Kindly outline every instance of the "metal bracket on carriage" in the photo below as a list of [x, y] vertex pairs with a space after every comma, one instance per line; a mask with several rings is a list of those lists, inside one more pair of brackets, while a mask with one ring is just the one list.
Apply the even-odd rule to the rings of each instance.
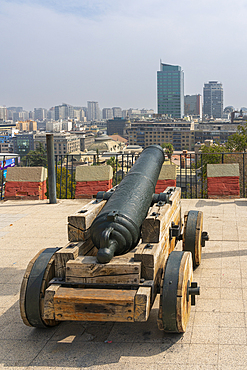
[[171, 204], [170, 198], [176, 189], [175, 186], [174, 188], [170, 188], [166, 191], [162, 193], [158, 194], [153, 194], [151, 206], [154, 206], [152, 205], [157, 204], [158, 207], [161, 207], [165, 205], [166, 204]]
[[174, 237], [176, 237], [177, 240], [182, 240], [182, 236], [180, 227], [179, 223], [177, 226], [172, 220], [171, 227], [169, 228], [169, 232], [170, 240]]
[[201, 237], [201, 243], [202, 247], [205, 247], [205, 242], [209, 240], [209, 237], [208, 232], [204, 231], [203, 230]]
[[189, 297], [191, 294], [191, 305], [195, 305], [195, 295], [200, 295], [200, 287], [197, 286], [197, 282], [191, 282], [191, 286], [190, 283], [190, 281], [188, 281], [187, 288], [187, 301], [189, 301]]
[[95, 203], [98, 203], [102, 201], [102, 200], [106, 200], [108, 201], [113, 193], [117, 189], [118, 185], [115, 186], [106, 192], [107, 191], [99, 191], [96, 196]]

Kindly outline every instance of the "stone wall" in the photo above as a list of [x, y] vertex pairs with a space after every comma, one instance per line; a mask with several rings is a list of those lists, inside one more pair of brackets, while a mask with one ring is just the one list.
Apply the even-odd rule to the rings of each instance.
[[36, 200], [47, 199], [46, 195], [47, 189], [46, 185], [47, 171], [44, 167], [9, 167], [7, 170], [7, 176], [6, 180], [5, 189], [4, 199], [7, 200], [23, 199], [24, 200]]
[[207, 182], [208, 198], [211, 199], [225, 198], [227, 199], [236, 198], [240, 198], [239, 174], [239, 164], [207, 164]]
[[169, 186], [176, 186], [176, 165], [172, 165], [163, 165], [157, 182], [155, 190], [155, 194], [156, 192], [157, 194], [162, 192]]
[[108, 165], [104, 166], [76, 166], [76, 184], [75, 197], [76, 199], [87, 198], [91, 199], [94, 195], [95, 197], [99, 191], [107, 191], [112, 188], [113, 170], [111, 166]]

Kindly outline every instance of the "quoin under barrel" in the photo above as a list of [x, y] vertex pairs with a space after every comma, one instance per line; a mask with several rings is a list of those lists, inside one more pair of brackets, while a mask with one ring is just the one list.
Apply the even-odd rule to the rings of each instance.
[[106, 263], [110, 261], [114, 255], [121, 255], [127, 253], [134, 248], [139, 243], [141, 225], [145, 218], [152, 202], [152, 198], [155, 191], [155, 187], [165, 158], [163, 150], [159, 145], [151, 145], [144, 150], [131, 169], [121, 182], [93, 223], [91, 227], [91, 238], [94, 244], [98, 249], [97, 258], [100, 263]]

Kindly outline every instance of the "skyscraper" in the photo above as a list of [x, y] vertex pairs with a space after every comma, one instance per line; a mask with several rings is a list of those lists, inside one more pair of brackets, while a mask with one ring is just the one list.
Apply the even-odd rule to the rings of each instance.
[[185, 115], [198, 116], [201, 118], [202, 116], [202, 98], [200, 94], [196, 94], [198, 95], [186, 95], [184, 98], [184, 113]]
[[157, 90], [158, 110], [158, 114], [166, 114], [174, 118], [182, 118], [184, 114], [184, 73], [180, 66], [176, 66], [162, 63], [160, 63], [160, 71], [157, 72]]
[[217, 81], [209, 81], [209, 83], [205, 83], [204, 85], [203, 92], [203, 103], [204, 101], [203, 109], [203, 113], [204, 115], [208, 115], [209, 117], [213, 116], [215, 118], [222, 118], [223, 112], [223, 88], [221, 83]]
[[96, 121], [100, 120], [100, 110], [98, 104], [98, 102], [92, 101], [88, 101], [87, 104], [87, 117], [88, 121]]

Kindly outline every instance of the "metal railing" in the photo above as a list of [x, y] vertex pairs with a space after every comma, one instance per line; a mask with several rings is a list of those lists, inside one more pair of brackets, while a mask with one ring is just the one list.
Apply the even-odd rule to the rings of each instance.
[[241, 197], [245, 198], [247, 193], [246, 190], [247, 177], [246, 179], [247, 172], [246, 153], [237, 153], [211, 153], [187, 154], [173, 155], [173, 162], [178, 165], [177, 170], [176, 182], [178, 187], [181, 187], [181, 194], [182, 198], [207, 198], [207, 164], [239, 164], [239, 174], [240, 196]]
[[[247, 153], [202, 153], [196, 154], [185, 154], [173, 155], [171, 160], [176, 166], [176, 185], [181, 188], [181, 194], [182, 198], [207, 198], [207, 164], [211, 163], [215, 164], [220, 163], [239, 163], [239, 169], [240, 196], [244, 198], [247, 196], [246, 186], [247, 182]], [[77, 161], [75, 156], [71, 155], [55, 155], [56, 184], [57, 198], [64, 199], [73, 199], [75, 196], [75, 189], [76, 185], [75, 178], [76, 165], [82, 165], [83, 163]], [[112, 158], [106, 158], [104, 163], [98, 163], [96, 154], [93, 159], [93, 163], [89, 163], [89, 165], [94, 165], [110, 163], [113, 168], [113, 186], [119, 183], [134, 164], [139, 155], [133, 154], [118, 154], [112, 153]], [[0, 172], [0, 195], [2, 200], [4, 197], [4, 186], [5, 180], [3, 174], [3, 169]], [[167, 157], [167, 165], [169, 161]]]

